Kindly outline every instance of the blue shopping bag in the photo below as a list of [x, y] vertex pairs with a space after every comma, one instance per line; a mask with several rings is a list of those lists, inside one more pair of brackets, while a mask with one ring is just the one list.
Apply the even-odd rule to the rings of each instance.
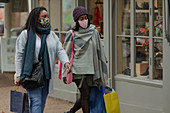
[[103, 86], [94, 86], [91, 88], [90, 97], [90, 113], [106, 113], [106, 110], [104, 101], [104, 97], [105, 87]]
[[29, 107], [28, 94], [26, 93], [15, 91], [11, 90], [10, 97], [10, 110], [11, 112], [22, 113], [29, 113]]

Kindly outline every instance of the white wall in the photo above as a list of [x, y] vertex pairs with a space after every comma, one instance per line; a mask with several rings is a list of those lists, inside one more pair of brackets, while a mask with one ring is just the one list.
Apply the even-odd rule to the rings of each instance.
[[115, 80], [116, 85], [116, 89], [118, 93], [119, 97], [121, 113], [162, 113], [163, 109], [163, 103], [162, 97], [163, 95], [162, 90], [162, 85], [154, 84], [150, 84], [143, 82], [136, 82], [127, 80], [123, 80], [116, 78], [116, 82]]
[[170, 43], [168, 43], [166, 39], [165, 39], [163, 43], [163, 49], [164, 47], [163, 52], [163, 93], [162, 91], [163, 95], [163, 101], [164, 109], [164, 113], [170, 113], [170, 58], [169, 60], [170, 56]]

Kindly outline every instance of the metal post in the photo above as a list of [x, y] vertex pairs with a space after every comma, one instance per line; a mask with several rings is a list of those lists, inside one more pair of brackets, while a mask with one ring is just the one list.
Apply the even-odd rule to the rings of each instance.
[[153, 50], [153, 35], [154, 35], [153, 31], [154, 27], [153, 29], [154, 23], [153, 24], [154, 21], [153, 19], [154, 13], [153, 9], [154, 11], [154, 5], [153, 7], [154, 0], [150, 0], [149, 5], [149, 24], [150, 22], [149, 27], [149, 65], [150, 63], [149, 68], [149, 79], [152, 80], [153, 78], [154, 73], [153, 69], [154, 71], [153, 66], [154, 63], [153, 58], [154, 58], [153, 53], [154, 53]]
[[28, 12], [30, 13], [32, 9], [31, 7], [32, 7], [31, 3], [32, 1], [31, 0], [27, 0], [28, 6]]
[[130, 8], [131, 12], [130, 17], [130, 24], [131, 22], [130, 26], [131, 24], [130, 29], [131, 27], [130, 32], [130, 38], [131, 46], [130, 44], [131, 48], [131, 77], [134, 77], [136, 74], [135, 70], [136, 72], [135, 59], [134, 61], [135, 57], [135, 49], [134, 34], [134, 30], [135, 26], [134, 28], [135, 24], [134, 22], [136, 21], [134, 21], [135, 15], [134, 17], [135, 13], [135, 4], [134, 6], [135, 2], [134, 0], [131, 0], [131, 10]]

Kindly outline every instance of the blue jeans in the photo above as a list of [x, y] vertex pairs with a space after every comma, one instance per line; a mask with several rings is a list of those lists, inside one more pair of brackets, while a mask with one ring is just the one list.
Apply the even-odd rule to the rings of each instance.
[[30, 112], [33, 113], [43, 113], [45, 106], [47, 96], [49, 92], [48, 90], [49, 88], [49, 80], [45, 80], [45, 83], [43, 88], [39, 88], [31, 90], [27, 90], [28, 96], [30, 100]]

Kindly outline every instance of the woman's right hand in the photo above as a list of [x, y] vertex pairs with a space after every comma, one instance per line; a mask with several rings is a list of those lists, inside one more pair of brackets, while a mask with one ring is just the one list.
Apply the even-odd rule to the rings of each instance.
[[16, 85], [19, 86], [21, 85], [21, 82], [20, 77], [17, 77], [16, 80]]

